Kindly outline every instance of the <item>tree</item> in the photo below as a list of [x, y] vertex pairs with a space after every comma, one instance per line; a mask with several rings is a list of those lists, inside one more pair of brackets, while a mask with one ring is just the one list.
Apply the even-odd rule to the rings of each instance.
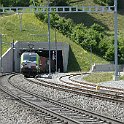
[[1, 5], [6, 7], [6, 6], [10, 7], [11, 6], [29, 6], [30, 4], [30, 0], [0, 0]]
[[68, 6], [70, 1], [71, 0], [51, 0], [51, 4], [49, 5], [54, 6]]

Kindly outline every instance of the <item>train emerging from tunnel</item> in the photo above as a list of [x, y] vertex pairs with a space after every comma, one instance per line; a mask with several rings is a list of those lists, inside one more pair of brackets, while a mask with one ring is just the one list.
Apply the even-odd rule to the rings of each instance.
[[[48, 56], [47, 56], [43, 53], [42, 52], [42, 56], [35, 52], [23, 52], [21, 55], [20, 70], [21, 73], [26, 77], [32, 77], [30, 76], [34, 77], [38, 74], [44, 73], [48, 73], [49, 71], [49, 60]], [[51, 63], [51, 72], [55, 72], [56, 70], [56, 63], [55, 56], [53, 56], [54, 52], [54, 50], [51, 55], [51, 61], [50, 59]], [[59, 68], [59, 63], [58, 66]]]
[[40, 71], [40, 61], [39, 60], [40, 58], [38, 54], [33, 52], [25, 52], [23, 53], [22, 53], [21, 57], [20, 68], [20, 72], [26, 77], [30, 77], [31, 76], [35, 77]]

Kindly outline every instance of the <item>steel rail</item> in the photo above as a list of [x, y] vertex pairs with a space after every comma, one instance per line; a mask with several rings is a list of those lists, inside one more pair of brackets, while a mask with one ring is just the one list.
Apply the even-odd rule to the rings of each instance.
[[[105, 117], [100, 115], [95, 114], [90, 112], [91, 113], [81, 110], [83, 109], [78, 110], [80, 109], [74, 108], [74, 107], [59, 103], [49, 99], [47, 101], [46, 99], [48, 98], [45, 98], [44, 104], [46, 105], [45, 101], [49, 102], [50, 104], [53, 103], [54, 103], [54, 107], [53, 106], [53, 104], [51, 110], [45, 108], [40, 106], [39, 108], [39, 102], [41, 103], [44, 98], [42, 100], [42, 98], [37, 96], [36, 94], [36, 96], [32, 93], [30, 92], [29, 94], [29, 92], [24, 89], [23, 89], [24, 91], [22, 92], [22, 88], [21, 88], [17, 86], [16, 87], [16, 92], [18, 87], [18, 90], [21, 90], [16, 94], [20, 94], [19, 96], [14, 94], [13, 94], [13, 89], [11, 89], [12, 91], [9, 91], [7, 87], [6, 89], [4, 85], [2, 88], [2, 90], [3, 90], [9, 94], [13, 95], [12, 96], [14, 95], [16, 99], [18, 99], [27, 104], [34, 107], [35, 108], [37, 108], [39, 110], [44, 109], [43, 111], [46, 113], [50, 112], [50, 115], [52, 112], [52, 116], [49, 117], [55, 118], [56, 115], [60, 120], [60, 114], [62, 114], [61, 116], [62, 120], [62, 124], [81, 124], [86, 122], [86, 123], [90, 124], [94, 123], [99, 124], [97, 123], [102, 124], [122, 124], [122, 122], [108, 118]], [[56, 112], [59, 108], [60, 107], [62, 112], [58, 114]], [[9, 78], [9, 83], [11, 83], [10, 81], [11, 75]], [[74, 118], [74, 120], [69, 118], [70, 116], [73, 118]], [[51, 107], [51, 105], [49, 107], [47, 104], [47, 108]], [[60, 106], [57, 109], [57, 107], [56, 107], [55, 106]], [[63, 115], [63, 112], [67, 114]], [[66, 122], [63, 122], [63, 120], [66, 120]], [[1, 87], [3, 85], [0, 85], [0, 89]], [[76, 120], [80, 120], [81, 121], [76, 121]], [[25, 92], [25, 90], [26, 91], [26, 95]], [[21, 93], [21, 94], [19, 93], [20, 91]], [[43, 103], [42, 106], [44, 106]], [[5, 86], [5, 81], [4, 84]], [[64, 116], [67, 115], [66, 117]], [[22, 96], [23, 94], [23, 98]], [[67, 117], [68, 115], [69, 117]], [[25, 97], [24, 95], [25, 94]]]
[[[69, 111], [69, 115], [73, 116], [74, 116], [74, 118], [81, 120], [81, 118], [82, 116], [77, 118], [76, 115], [83, 115], [88, 117], [87, 119], [85, 118], [86, 119], [82, 118], [84, 119], [80, 122], [64, 116], [64, 119], [65, 117], [68, 121], [68, 119], [72, 122], [68, 122], [68, 124], [74, 124], [72, 123], [77, 124], [81, 124], [83, 122], [88, 122], [88, 124], [90, 124], [90, 122], [95, 124], [95, 123], [98, 124], [96, 123], [103, 124], [101, 123], [105, 124], [103, 123], [110, 124], [116, 124], [121, 123], [119, 124], [123, 123], [117, 120], [111, 119], [107, 117], [102, 116], [91, 112], [89, 112], [85, 110], [79, 109], [75, 107], [70, 106], [60, 102], [57, 102], [53, 100], [49, 99], [45, 97], [42, 98], [45, 99], [46, 102], [46, 100], [49, 101], [50, 103], [54, 103], [56, 107], [58, 105], [62, 107], [62, 110], [61, 111], [67, 111], [67, 109], [71, 110], [71, 113]], [[29, 91], [27, 91], [24, 89], [23, 88], [24, 92], [25, 92], [29, 94], [41, 99], [41, 96], [38, 95], [31, 92], [29, 93]], [[14, 85], [14, 87], [19, 88], [17, 89], [21, 90], [23, 89], [19, 87]], [[37, 102], [33, 100], [35, 104]], [[57, 108], [53, 108], [53, 110], [55, 109], [59, 109]], [[66, 108], [66, 110], [63, 109]], [[62, 114], [64, 112], [60, 113]], [[58, 116], [60, 116], [59, 113]], [[11, 83], [10, 80], [9, 82]], [[54, 113], [53, 111], [52, 113]], [[72, 115], [70, 114], [72, 113]], [[56, 115], [56, 112], [55, 113]]]
[[[34, 83], [38, 84], [39, 85], [45, 86], [46, 87], [50, 87], [55, 89], [62, 90], [68, 92], [77, 93], [75, 94], [83, 95], [91, 97], [94, 97], [99, 99], [108, 100], [113, 102], [117, 102], [124, 103], [124, 99], [121, 99], [124, 97], [113, 94], [106, 93], [93, 90], [85, 89], [79, 88], [81, 87], [76, 87], [73, 85], [73, 86], [69, 86], [61, 84], [56, 83], [49, 81], [47, 81], [40, 79], [31, 80], [33, 79], [27, 79], [25, 78], [26, 80], [31, 81]], [[63, 82], [70, 85], [72, 85], [68, 82]]]
[[[113, 94], [119, 97], [119, 95], [123, 95], [122, 94], [124, 95], [124, 89], [117, 88], [111, 87], [102, 86], [97, 84], [95, 84], [88, 82], [84, 81], [80, 81], [72, 79], [72, 77], [74, 77], [78, 75], [82, 75], [80, 74], [72, 74], [68, 75], [62, 76], [58, 79], [61, 79], [59, 80], [65, 83], [70, 84], [77, 86], [78, 86], [89, 89], [94, 90], [96, 90], [96, 87], [99, 86], [101, 91], [106, 92], [110, 92], [115, 93]], [[76, 83], [76, 84], [62, 80], [62, 78], [66, 77], [69, 76], [68, 80], [69, 79], [71, 81]], [[86, 73], [84, 74], [89, 74], [87, 73]]]
[[[88, 92], [94, 93], [92, 92], [97, 93], [99, 93], [99, 96], [101, 94], [112, 98], [113, 100], [113, 97], [115, 101], [119, 101], [118, 100], [122, 102], [123, 100], [124, 102], [124, 92], [120, 92], [124, 90], [123, 89], [115, 88], [108, 87], [102, 86], [104, 87], [100, 86], [100, 90], [96, 90], [96, 87], [99, 85], [83, 82], [84, 81], [80, 82], [82, 81], [78, 81], [71, 79], [70, 78], [71, 77], [72, 78], [74, 76], [81, 75], [79, 74], [76, 75], [75, 73], [74, 75], [72, 74], [70, 75], [61, 76], [60, 79], [59, 77], [60, 81], [61, 81], [66, 84], [72, 85], [77, 87], [77, 86], [81, 88], [85, 88], [87, 91]], [[62, 77], [66, 77], [68, 76], [70, 77], [68, 78], [73, 82], [78, 83], [80, 84], [75, 84], [61, 79], [64, 78]], [[113, 93], [115, 94], [112, 94]]]
[[[74, 82], [81, 84], [84, 84], [88, 86], [89, 84], [89, 86], [93, 86], [94, 88], [99, 85], [88, 82], [84, 81], [79, 81], [71, 78], [77, 76], [75, 73], [74, 75], [70, 75], [69, 79]], [[116, 93], [116, 91], [123, 93], [124, 93], [124, 89], [111, 87], [103, 86], [100, 85], [101, 90], [102, 89], [106, 89], [111, 91], [115, 91]], [[82, 74], [77, 74], [80, 75]], [[123, 92], [121, 92], [121, 91], [122, 91]]]
[[[13, 97], [17, 100], [21, 101], [21, 102], [37, 109], [38, 110], [39, 110], [47, 115], [48, 115], [55, 120], [56, 118], [56, 122], [59, 121], [59, 123], [64, 124], [81, 124], [75, 120], [69, 118], [65, 116], [50, 110], [48, 108], [44, 107], [43, 106], [39, 104], [40, 102], [41, 104], [42, 100], [45, 99], [44, 102], [47, 100], [47, 101], [51, 101], [49, 100], [46, 98], [41, 99], [43, 98], [39, 97], [41, 98], [36, 98], [38, 97], [35, 93], [35, 95], [26, 91], [25, 90], [25, 89], [23, 89], [14, 85], [12, 86], [16, 87], [15, 92], [14, 89], [11, 89], [11, 90], [6, 86], [2, 86], [0, 83], [0, 89], [9, 95]], [[11, 83], [10, 78], [14, 75], [12, 75], [8, 78], [8, 82]], [[22, 94], [26, 96], [24, 96], [20, 95]], [[14, 93], [17, 92], [16, 94]], [[22, 91], [24, 90], [24, 92]], [[26, 92], [26, 95], [25, 93]]]

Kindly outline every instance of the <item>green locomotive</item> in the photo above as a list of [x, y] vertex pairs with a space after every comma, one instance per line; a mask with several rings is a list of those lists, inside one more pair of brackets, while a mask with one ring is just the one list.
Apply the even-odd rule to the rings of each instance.
[[21, 57], [20, 68], [20, 72], [26, 77], [30, 77], [31, 76], [35, 77], [39, 72], [40, 70], [40, 66], [39, 68], [40, 64], [40, 58], [38, 54], [33, 52], [25, 52], [23, 53], [22, 53]]

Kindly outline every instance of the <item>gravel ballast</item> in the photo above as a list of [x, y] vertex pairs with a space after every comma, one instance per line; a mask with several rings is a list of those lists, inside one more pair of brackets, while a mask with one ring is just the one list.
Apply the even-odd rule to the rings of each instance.
[[[13, 83], [19, 86], [31, 91], [33, 94], [33, 92], [38, 94], [55, 100], [58, 101], [77, 107], [96, 113], [119, 120], [120, 121], [124, 122], [124, 104], [119, 104], [111, 102], [100, 100], [94, 98], [88, 97], [82, 95], [82, 96], [67, 92], [61, 91], [54, 89], [42, 86], [40, 86], [31, 82], [24, 80], [23, 75], [20, 75], [17, 82], [17, 78], [13, 78], [14, 80], [14, 82]], [[46, 123], [43, 117], [41, 116], [42, 114], [31, 108], [11, 98], [11, 97], [0, 91], [0, 124], [46, 124]], [[48, 80], [53, 81], [57, 83], [57, 79], [59, 76], [58, 74], [57, 76], [53, 76], [54, 79], [50, 79]]]
[[[82, 95], [82, 96], [77, 95], [72, 93], [61, 91], [54, 89], [42, 86], [40, 86], [31, 82], [25, 81], [22, 76], [21, 79], [20, 77], [20, 82], [17, 82], [17, 81], [15, 78], [14, 81], [18, 86], [22, 87], [22, 86], [27, 90], [29, 90], [29, 87], [31, 92], [34, 92], [38, 94], [55, 100], [58, 101], [69, 104], [73, 106], [81, 108], [96, 113], [109, 117], [116, 119], [118, 119], [120, 121], [124, 122], [124, 104], [120, 103], [109, 102], [105, 100], [100, 100], [95, 98], [87, 97]], [[19, 75], [21, 76], [23, 75]]]
[[35, 111], [37, 110], [30, 107], [19, 102], [13, 98], [9, 96], [5, 93], [1, 91], [0, 92], [0, 124], [48, 124], [45, 119], [43, 115], [42, 117], [42, 113], [38, 111]]

